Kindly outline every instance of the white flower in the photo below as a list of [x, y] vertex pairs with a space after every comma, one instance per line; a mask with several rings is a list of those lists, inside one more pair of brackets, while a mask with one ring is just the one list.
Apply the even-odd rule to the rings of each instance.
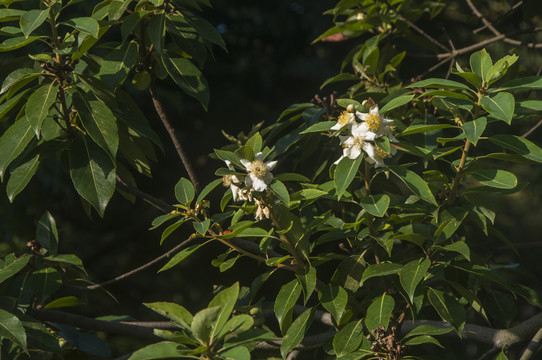
[[278, 161], [263, 162], [263, 157], [262, 152], [258, 152], [255, 156], [252, 162], [245, 159], [240, 160], [245, 167], [249, 175], [245, 179], [245, 184], [249, 187], [253, 187], [255, 191], [260, 192], [264, 191], [271, 182], [273, 178], [273, 174], [270, 172], [276, 165]]
[[335, 131], [341, 129], [345, 126], [349, 126], [350, 127], [354, 124], [356, 124], [355, 116], [353, 112], [354, 111], [350, 112], [347, 110], [342, 112], [339, 116], [337, 120], [337, 124], [333, 125], [330, 129]]
[[254, 200], [258, 207], [255, 213], [255, 218], [257, 221], [262, 220], [265, 218], [269, 218], [270, 216], [270, 211], [268, 207], [263, 205], [264, 204], [257, 199], [254, 199]]
[[385, 151], [381, 149], [377, 146], [374, 146], [372, 152], [367, 152], [367, 156], [366, 161], [370, 163], [371, 164], [375, 164], [375, 168], [382, 167], [386, 166], [385, 165], [383, 160], [386, 158], [393, 156], [397, 151], [395, 147], [393, 146], [390, 147], [390, 154], [386, 153]]
[[374, 107], [370, 109], [369, 113], [356, 112], [356, 116], [363, 121], [360, 125], [360, 129], [358, 129], [358, 133], [362, 136], [367, 140], [372, 141], [377, 137], [385, 135], [389, 137], [390, 141], [395, 142], [397, 141], [393, 135], [389, 126], [393, 124], [393, 120], [381, 117], [379, 113], [379, 109], [376, 104]]
[[351, 132], [351, 136], [340, 136], [340, 141], [343, 148], [343, 155], [334, 163], [337, 164], [345, 157], [352, 159], [357, 159], [361, 155], [362, 151], [364, 151], [369, 154], [370, 153], [374, 153], [374, 147], [365, 137], [364, 129], [362, 128], [362, 124], [357, 124], [352, 127]]
[[[222, 179], [223, 185], [227, 187], [229, 186], [231, 190], [233, 199], [234, 201], [241, 200], [247, 200], [252, 198], [251, 194], [245, 189], [241, 189], [238, 185], [242, 184], [242, 179], [240, 179], [235, 175], [224, 175]], [[225, 160], [226, 166], [231, 170], [235, 170], [230, 161]]]

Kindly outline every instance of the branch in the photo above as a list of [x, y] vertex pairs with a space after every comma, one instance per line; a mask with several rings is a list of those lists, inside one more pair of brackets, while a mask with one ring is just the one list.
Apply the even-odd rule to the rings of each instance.
[[527, 131], [522, 135], [521, 136], [521, 137], [525, 138], [529, 136], [529, 135], [539, 127], [542, 125], [542, 119], [540, 119], [537, 124], [536, 124]]
[[118, 175], [117, 174], [116, 178], [118, 186], [121, 190], [129, 193], [143, 200], [149, 204], [160, 210], [165, 213], [168, 213], [176, 208], [166, 202], [151, 195], [143, 192], [127, 182]]
[[537, 332], [525, 350], [520, 359], [521, 360], [527, 360], [531, 359], [533, 355], [537, 352], [540, 347], [540, 342], [542, 339], [542, 328], [537, 331]]
[[439, 47], [443, 50], [445, 51], [449, 51], [449, 49], [437, 40], [429, 35], [416, 25], [405, 18], [400, 14], [399, 13], [395, 13], [398, 19], [404, 22], [416, 31], [427, 39], [432, 43]]
[[200, 190], [199, 183], [190, 161], [182, 147], [180, 142], [177, 137], [160, 99], [159, 99], [154, 82], [153, 80], [149, 88], [150, 93], [155, 109], [159, 116], [172, 141], [177, 152], [188, 174], [193, 185], [197, 192]]

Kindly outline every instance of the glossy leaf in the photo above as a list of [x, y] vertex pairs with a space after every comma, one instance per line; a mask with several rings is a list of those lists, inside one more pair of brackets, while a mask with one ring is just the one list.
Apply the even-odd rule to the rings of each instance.
[[285, 185], [280, 181], [276, 179], [272, 179], [274, 180], [269, 184], [269, 187], [277, 197], [287, 205], [290, 203], [290, 197], [287, 189]]
[[244, 314], [239, 314], [241, 315], [236, 315], [230, 318], [225, 324], [221, 330], [216, 337], [216, 339], [223, 339], [227, 335], [237, 332], [237, 333], [245, 331], [249, 329], [253, 326], [254, 322], [254, 318], [250, 315]]
[[342, 196], [356, 175], [362, 161], [362, 156], [359, 156], [357, 159], [353, 160], [346, 157], [340, 161], [335, 169], [334, 176], [334, 181], [336, 190], [336, 194], [339, 201]]
[[415, 95], [403, 95], [394, 98], [383, 106], [380, 110], [381, 113], [385, 113], [391, 110], [409, 103]]
[[394, 298], [388, 295], [384, 294], [383, 295], [374, 300], [371, 304], [367, 309], [367, 312], [365, 322], [366, 327], [371, 331], [375, 329], [380, 329], [381, 324], [386, 330], [390, 320], [391, 314], [395, 306]]
[[296, 272], [296, 275], [299, 281], [302, 286], [304, 297], [304, 303], [305, 305], [315, 289], [317, 280], [316, 271], [316, 267], [310, 267], [302, 269]]
[[358, 349], [362, 342], [363, 338], [363, 322], [360, 320], [356, 322], [350, 322], [337, 332], [333, 339], [333, 348], [337, 357], [343, 356], [352, 352]]
[[99, 25], [97, 21], [93, 18], [89, 17], [80, 17], [76, 18], [72, 18], [61, 23], [62, 24], [70, 26], [82, 32], [87, 33], [91, 35], [95, 38], [99, 38]]
[[404, 265], [399, 274], [400, 281], [403, 288], [408, 295], [411, 302], [413, 301], [415, 291], [417, 286], [420, 282], [425, 276], [432, 262], [428, 259], [417, 259], [419, 260], [414, 260]]
[[20, 18], [20, 27], [23, 34], [27, 37], [38, 27], [44, 22], [48, 14], [48, 10], [42, 10], [35, 9], [25, 12]]
[[302, 287], [298, 280], [296, 279], [282, 286], [278, 293], [277, 297], [274, 304], [274, 311], [280, 326], [282, 332], [285, 333], [290, 324], [289, 324], [291, 317], [291, 311], [302, 292]]
[[209, 304], [209, 308], [216, 306], [220, 306], [220, 309], [217, 315], [216, 323], [213, 324], [213, 328], [210, 334], [210, 342], [212, 343], [215, 339], [226, 323], [232, 312], [239, 295], [239, 283], [237, 282], [231, 286], [221, 291], [211, 300]]
[[154, 46], [155, 50], [160, 54], [163, 52], [165, 33], [165, 14], [163, 10], [157, 14], [154, 14], [151, 18], [148, 24], [147, 31], [149, 38]]
[[427, 293], [430, 302], [434, 309], [438, 312], [442, 319], [450, 323], [459, 333], [465, 324], [466, 319], [465, 315], [465, 311], [458, 301], [441, 291], [430, 288]]
[[199, 234], [204, 235], [208, 232], [207, 231], [209, 228], [211, 220], [209, 219], [205, 219], [204, 221], [198, 222], [193, 222], [193, 226], [194, 228]]
[[195, 195], [195, 190], [193, 184], [187, 179], [183, 177], [179, 181], [175, 186], [175, 197], [179, 203], [184, 205], [189, 206], [193, 199]]
[[125, 44], [118, 48], [114, 49], [104, 57], [100, 70], [97, 76], [112, 89], [122, 85], [131, 69], [137, 62], [139, 46], [136, 41], [132, 41]]
[[43, 247], [48, 250], [50, 255], [54, 255], [57, 253], [58, 245], [58, 232], [56, 227], [56, 223], [54, 219], [50, 213], [47, 210], [41, 217], [38, 222], [36, 230], [36, 239], [39, 243]]
[[441, 124], [429, 125], [423, 124], [420, 124], [416, 125], [412, 125], [407, 128], [400, 133], [401, 136], [412, 135], [412, 134], [421, 133], [448, 128], [452, 128], [457, 127], [449, 124]]
[[190, 245], [186, 248], [182, 250], [179, 252], [168, 261], [158, 272], [161, 272], [169, 269], [173, 267], [181, 262], [187, 258], [193, 253], [200, 248], [203, 244], [193, 244], [195, 245]]
[[493, 117], [497, 119], [502, 120], [510, 124], [512, 120], [514, 114], [515, 104], [515, 100], [513, 95], [509, 93], [505, 92], [501, 92], [491, 97], [485, 96], [480, 99], [481, 106]]
[[221, 311], [222, 306], [212, 306], [204, 309], [195, 314], [191, 324], [191, 331], [194, 336], [204, 344], [209, 344], [211, 334], [214, 330]]
[[516, 187], [517, 183], [517, 179], [515, 175], [509, 172], [504, 170], [494, 169], [488, 169], [475, 172], [470, 174], [472, 177], [482, 184], [487, 186], [504, 189], [511, 189]]
[[149, 345], [143, 348], [136, 351], [130, 356], [128, 360], [143, 360], [162, 359], [177, 358], [183, 355], [181, 352], [177, 350], [181, 344], [174, 342], [170, 342], [166, 341]]
[[309, 328], [312, 322], [314, 315], [314, 308], [309, 308], [300, 315], [294, 320], [292, 324], [289, 328], [284, 338], [280, 348], [280, 350], [283, 360], [291, 350], [301, 342]]
[[9, 127], [0, 138], [0, 177], [2, 180], [6, 169], [10, 164], [14, 160], [18, 157], [30, 142], [35, 135], [34, 131], [26, 119], [26, 117], [22, 117]]
[[489, 136], [488, 140], [493, 143], [506, 149], [512, 150], [516, 153], [521, 155], [530, 160], [542, 163], [542, 148], [541, 148], [530, 141], [522, 137], [513, 135], [503, 134]]
[[472, 121], [466, 122], [461, 127], [467, 138], [470, 142], [476, 145], [478, 140], [483, 133], [486, 127], [487, 121], [486, 117], [481, 117]]
[[7, 338], [13, 341], [25, 351], [27, 351], [27, 340], [26, 333], [21, 321], [14, 315], [4, 310], [0, 309], [0, 336]]
[[43, 307], [46, 309], [51, 309], [58, 308], [71, 307], [85, 305], [84, 302], [80, 301], [77, 297], [73, 296], [65, 296], [67, 297], [62, 297], [54, 300], [48, 303]]
[[0, 43], [0, 52], [6, 52], [15, 50], [25, 46], [37, 40], [43, 38], [40, 36], [28, 36], [30, 37], [20, 36], [22, 37], [17, 37], [9, 38]]
[[209, 98], [209, 91], [207, 81], [203, 76], [200, 70], [189, 60], [185, 58], [176, 58], [162, 57], [163, 64], [168, 73], [178, 86], [189, 95], [199, 100], [205, 109], [207, 109]]
[[243, 346], [239, 346], [230, 349], [226, 351], [222, 352], [221, 357], [225, 360], [250, 360], [251, 358], [249, 350], [245, 347]]
[[51, 267], [35, 271], [31, 275], [29, 283], [31, 288], [34, 293], [39, 299], [42, 304], [54, 293], [60, 288], [62, 284], [62, 280], [61, 275], [58, 271]]
[[429, 325], [420, 325], [415, 328], [405, 335], [405, 339], [406, 338], [423, 335], [442, 335], [450, 332], [454, 328], [450, 327], [445, 328]]
[[479, 51], [472, 54], [470, 58], [470, 63], [471, 69], [476, 75], [482, 79], [482, 81], [487, 83], [489, 79], [488, 74], [493, 65], [492, 61], [490, 56], [485, 49]]
[[226, 47], [224, 41], [214, 26], [202, 18], [197, 16], [191, 15], [193, 16], [186, 16], [186, 20], [197, 30], [197, 32], [207, 40], [219, 46], [224, 50], [226, 50]]
[[99, 147], [92, 142], [82, 137], [78, 137], [72, 144], [69, 155], [70, 175], [75, 188], [81, 197], [88, 201], [102, 217], [108, 203], [114, 192], [116, 184], [115, 168], [109, 156]]
[[49, 112], [49, 110], [56, 100], [58, 86], [56, 82], [51, 82], [51, 83], [43, 85], [31, 94], [28, 99], [25, 110], [27, 119], [31, 126], [33, 127], [37, 137], [39, 137], [42, 124]]
[[390, 275], [399, 273], [402, 266], [399, 264], [383, 262], [382, 263], [368, 266], [363, 273], [361, 281], [362, 284], [369, 279], [375, 277]]
[[190, 329], [193, 319], [192, 314], [182, 306], [174, 303], [168, 302], [156, 302], [152, 303], [145, 303], [144, 305], [161, 315], [171, 320], [186, 329]]
[[338, 123], [335, 121], [322, 121], [310, 126], [306, 129], [300, 132], [300, 134], [312, 133], [319, 132], [328, 131], [330, 130], [332, 126], [336, 125]]
[[379, 217], [384, 216], [388, 208], [390, 203], [390, 199], [388, 195], [384, 194], [379, 194], [377, 195], [371, 195], [360, 199], [360, 203], [365, 210], [372, 215]]
[[8, 260], [8, 258], [4, 258], [4, 262], [3, 266], [0, 270], [0, 283], [1, 283], [15, 275], [25, 267], [28, 263], [31, 257], [30, 255], [26, 254], [19, 258], [13, 258], [12, 260]]
[[408, 188], [416, 195], [430, 204], [437, 205], [437, 203], [433, 195], [426, 182], [418, 175], [414, 172], [408, 169], [398, 166], [389, 166], [390, 170], [403, 181]]
[[432, 88], [455, 89], [460, 89], [469, 90], [470, 88], [466, 85], [462, 83], [451, 80], [435, 78], [426, 79], [421, 81], [416, 82], [407, 86], [407, 87], [412, 88], [416, 87], [425, 88]]
[[321, 288], [318, 294], [318, 298], [323, 307], [331, 314], [337, 323], [339, 322], [345, 310], [348, 300], [348, 295], [346, 291], [341, 286], [331, 283]]
[[6, 192], [10, 201], [12, 203], [16, 195], [20, 193], [24, 189], [35, 174], [40, 164], [40, 156], [36, 154], [36, 156], [21, 164], [11, 170], [11, 174], [7, 183]]
[[413, 337], [406, 341], [405, 345], [409, 346], [413, 346], [418, 345], [431, 343], [438, 346], [442, 348], [444, 348], [440, 343], [438, 340], [431, 336], [427, 335], [421, 335], [419, 336]]
[[517, 78], [504, 83], [497, 89], [498, 91], [509, 90], [538, 90], [542, 89], [542, 77], [538, 76], [531, 76], [527, 77]]

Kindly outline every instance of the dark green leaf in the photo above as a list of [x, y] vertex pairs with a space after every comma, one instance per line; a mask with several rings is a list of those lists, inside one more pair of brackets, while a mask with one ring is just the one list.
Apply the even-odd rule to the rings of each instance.
[[14, 198], [18, 194], [24, 189], [35, 174], [40, 164], [40, 155], [36, 155], [36, 156], [21, 164], [11, 170], [11, 174], [6, 187], [6, 192], [10, 201], [13, 202]]
[[39, 243], [43, 247], [48, 250], [50, 255], [56, 255], [58, 247], [58, 232], [56, 227], [56, 223], [54, 219], [50, 213], [47, 210], [41, 217], [37, 224], [36, 235], [36, 239]]
[[430, 343], [434, 344], [442, 348], [444, 348], [437, 339], [433, 338], [432, 336], [427, 335], [423, 335], [419, 336], [413, 337], [404, 343], [408, 346], [412, 346]]
[[373, 331], [375, 329], [380, 329], [380, 325], [383, 325], [386, 330], [390, 320], [391, 314], [395, 306], [394, 298], [388, 295], [384, 294], [383, 295], [374, 300], [368, 308], [365, 321], [365, 324], [369, 330], [369, 331]]
[[95, 38], [99, 38], [99, 25], [97, 21], [93, 18], [89, 17], [81, 17], [77, 18], [73, 18], [60, 23], [64, 25], [70, 26], [82, 32], [87, 33], [91, 35]]
[[485, 49], [479, 51], [472, 54], [470, 58], [470, 63], [471, 69], [476, 75], [482, 79], [482, 81], [487, 83], [489, 79], [488, 74], [493, 65], [492, 61], [490, 56]]
[[46, 309], [51, 309], [56, 308], [71, 307], [85, 305], [85, 304], [76, 297], [74, 296], [65, 296], [67, 297], [62, 297], [54, 300], [50, 302], [43, 307]]
[[215, 27], [205, 20], [199, 17], [192, 15], [188, 16], [184, 16], [188, 22], [197, 30], [197, 32], [207, 40], [219, 46], [226, 51], [226, 47], [224, 41]]
[[239, 346], [230, 349], [221, 353], [221, 357], [225, 360], [250, 360], [251, 358], [249, 350], [245, 347], [243, 346]]
[[22, 117], [9, 127], [0, 138], [0, 178], [3, 179], [5, 171], [12, 161], [18, 157], [30, 142], [35, 135], [34, 131], [26, 119], [26, 117]]
[[192, 321], [191, 327], [191, 331], [194, 336], [203, 344], [209, 344], [211, 334], [215, 328], [218, 319], [221, 312], [222, 306], [215, 306], [206, 308], [196, 313]]
[[363, 324], [361, 320], [349, 323], [339, 330], [333, 339], [333, 346], [335, 353], [337, 357], [343, 356], [352, 352], [356, 350], [360, 345], [363, 339]]
[[237, 282], [231, 286], [221, 291], [211, 300], [209, 304], [209, 308], [216, 306], [220, 306], [219, 311], [216, 318], [216, 323], [214, 324], [210, 333], [210, 343], [219, 339], [214, 339], [220, 332], [226, 323], [232, 312], [239, 295], [239, 283]]
[[340, 161], [335, 169], [334, 176], [334, 182], [336, 190], [336, 194], [339, 200], [346, 190], [354, 178], [360, 166], [363, 157], [359, 156], [357, 159], [353, 160], [347, 157], [344, 158]]
[[158, 272], [164, 271], [169, 269], [176, 265], [188, 257], [203, 245], [204, 244], [193, 244], [195, 245], [191, 245], [184, 249], [179, 252], [168, 261]]
[[463, 241], [457, 241], [457, 242], [444, 246], [438, 246], [436, 245], [432, 247], [435, 249], [440, 249], [440, 250], [456, 252], [462, 255], [466, 260], [470, 261], [470, 250], [467, 244]]
[[315, 124], [300, 132], [300, 134], [312, 133], [317, 132], [330, 131], [331, 127], [338, 123], [335, 121], [321, 121], [323, 122], [318, 122]]
[[20, 27], [23, 34], [27, 37], [38, 27], [44, 22], [47, 17], [48, 13], [48, 9], [44, 10], [33, 9], [35, 10], [30, 10], [24, 13], [20, 18]]
[[411, 302], [413, 301], [415, 291], [417, 286], [420, 282], [425, 276], [432, 262], [428, 259], [417, 259], [419, 260], [414, 260], [404, 265], [399, 274], [401, 285], [402, 283], [403, 288], [408, 295]]
[[51, 82], [51, 83], [43, 85], [31, 94], [28, 99], [25, 110], [27, 120], [32, 127], [33, 127], [37, 137], [39, 137], [42, 124], [49, 112], [49, 110], [56, 100], [58, 86], [56, 82]]
[[190, 329], [191, 324], [193, 320], [191, 313], [182, 306], [174, 303], [166, 302], [155, 302], [153, 303], [144, 303], [144, 305], [156, 312], [169, 319], [186, 329]]
[[62, 280], [61, 275], [58, 271], [51, 267], [43, 269], [33, 272], [29, 281], [31, 289], [38, 298], [42, 304], [54, 293], [60, 288], [62, 284]]
[[504, 189], [511, 189], [516, 187], [517, 183], [517, 179], [515, 175], [509, 172], [504, 170], [494, 169], [487, 169], [476, 172], [470, 173], [471, 176], [482, 184], [487, 186]]
[[434, 88], [455, 89], [460, 89], [469, 90], [470, 88], [465, 84], [450, 80], [437, 78], [432, 78], [424, 80], [406, 86], [410, 88], [416, 87], [425, 88]]
[[70, 167], [70, 175], [77, 192], [95, 208], [102, 217], [106, 207], [115, 190], [116, 183], [115, 168], [109, 156], [99, 147], [85, 138], [80, 136], [72, 144], [69, 155]]
[[530, 141], [522, 137], [513, 135], [501, 134], [499, 135], [494, 135], [488, 138], [491, 142], [506, 149], [511, 150], [521, 155], [530, 160], [542, 163], [542, 149]]
[[514, 114], [515, 104], [515, 100], [513, 95], [509, 93], [505, 92], [501, 92], [491, 97], [485, 96], [480, 99], [481, 106], [492, 116], [497, 119], [502, 120], [510, 124], [512, 120]]
[[529, 76], [531, 77], [526, 77], [514, 79], [506, 82], [501, 85], [496, 91], [511, 90], [538, 90], [542, 89], [542, 76]]
[[0, 269], [0, 283], [10, 278], [15, 275], [25, 267], [28, 263], [31, 257], [26, 254], [19, 258], [12, 258], [12, 260], [8, 260], [8, 257], [4, 258], [3, 268]]
[[154, 46], [154, 47], [159, 54], [163, 52], [165, 33], [165, 14], [163, 10], [161, 12], [152, 16], [148, 24], [147, 30], [149, 38]]
[[415, 95], [404, 95], [396, 97], [383, 106], [380, 110], [381, 113], [385, 113], [391, 110], [404, 105], [410, 102], [414, 96]]
[[371, 195], [360, 199], [360, 203], [365, 210], [369, 213], [375, 216], [380, 217], [384, 216], [389, 206], [390, 200], [389, 196], [384, 194], [379, 194], [377, 195]]
[[398, 274], [402, 266], [399, 264], [390, 263], [382, 262], [383, 263], [368, 266], [363, 273], [361, 281], [362, 284], [369, 279], [373, 277], [377, 277], [389, 275], [394, 274]]
[[347, 304], [348, 300], [348, 295], [346, 291], [341, 286], [334, 284], [328, 284], [319, 290], [318, 296], [319, 300], [322, 305], [333, 317], [338, 324], [343, 314]]
[[198, 68], [189, 60], [185, 58], [176, 58], [162, 57], [163, 64], [169, 74], [176, 84], [180, 86], [183, 91], [200, 101], [206, 110], [207, 109], [209, 98], [209, 91], [207, 82]]
[[201, 222], [194, 222], [193, 225], [194, 228], [199, 234], [204, 235], [205, 235], [210, 225], [210, 219], [207, 219]]
[[282, 286], [278, 293], [277, 297], [274, 304], [274, 311], [280, 326], [282, 333], [285, 333], [290, 324], [289, 324], [291, 317], [291, 311], [300, 295], [302, 291], [302, 287], [297, 279], [295, 279], [290, 282]]
[[454, 328], [450, 327], [447, 327], [443, 328], [435, 326], [429, 325], [421, 325], [411, 330], [407, 335], [406, 333], [405, 338], [416, 336], [425, 335], [440, 335], [448, 333]]
[[422, 199], [434, 205], [438, 205], [426, 182], [418, 175], [414, 172], [405, 168], [398, 166], [389, 166], [390, 170], [403, 181], [408, 188], [416, 195]]
[[122, 85], [131, 69], [137, 62], [139, 46], [136, 41], [131, 41], [130, 43], [126, 43], [120, 47], [114, 49], [104, 57], [100, 70], [97, 76], [112, 89]]
[[222, 179], [216, 179], [204, 187], [201, 192], [200, 192], [196, 201], [196, 203], [200, 203], [206, 196], [220, 184], [222, 183]]
[[27, 45], [43, 37], [39, 36], [31, 36], [27, 37], [21, 36], [22, 37], [17, 37], [9, 38], [5, 40], [0, 45], [0, 52], [4, 52], [11, 51], [18, 49]]
[[296, 346], [301, 342], [305, 335], [312, 322], [314, 315], [314, 308], [309, 308], [295, 319], [292, 324], [289, 328], [284, 338], [280, 348], [281, 354], [283, 358], [286, 358], [287, 354]]
[[442, 124], [430, 125], [421, 124], [417, 125], [412, 125], [407, 128], [400, 133], [401, 136], [409, 135], [419, 133], [426, 132], [443, 129], [446, 128], [452, 128], [456, 127], [456, 126], [448, 124]]
[[20, 320], [14, 315], [4, 310], [0, 309], [0, 336], [7, 338], [13, 341], [25, 351], [27, 351], [27, 340], [25, 330]]
[[176, 349], [181, 346], [179, 343], [173, 342], [159, 342], [161, 343], [152, 344], [138, 350], [132, 354], [128, 360], [145, 360], [160, 359], [179, 358], [183, 353]]
[[288, 191], [286, 187], [283, 183], [276, 179], [272, 179], [274, 180], [269, 184], [270, 189], [277, 195], [277, 197], [287, 205], [290, 203], [290, 197]]
[[483, 116], [472, 121], [467, 122], [462, 125], [462, 129], [467, 139], [471, 142], [476, 146], [478, 140], [482, 134], [485, 129], [487, 123], [487, 119]]
[[195, 195], [194, 185], [187, 179], [183, 177], [178, 182], [175, 187], [175, 194], [176, 198], [179, 203], [184, 205], [189, 206]]
[[428, 293], [428, 298], [430, 302], [437, 312], [438, 312], [442, 319], [450, 323], [459, 332], [461, 332], [466, 320], [465, 311], [460, 303], [455, 299], [441, 291], [429, 288]]
[[304, 302], [305, 306], [316, 286], [317, 279], [316, 274], [316, 267], [309, 267], [303, 269], [296, 272], [296, 275], [302, 287], [304, 295]]

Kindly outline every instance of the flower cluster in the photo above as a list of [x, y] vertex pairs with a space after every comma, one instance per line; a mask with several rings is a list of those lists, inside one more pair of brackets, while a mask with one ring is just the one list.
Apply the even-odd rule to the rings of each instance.
[[[256, 220], [262, 220], [264, 217], [269, 219], [269, 210], [262, 202], [257, 199], [253, 198], [253, 191], [262, 192], [266, 190], [268, 185], [272, 182], [273, 178], [271, 171], [276, 166], [277, 161], [264, 162], [262, 151], [254, 155], [253, 162], [242, 158], [240, 161], [247, 171], [247, 175], [243, 177], [235, 175], [224, 175], [222, 179], [223, 185], [231, 188], [232, 196], [234, 201], [254, 201], [258, 207], [256, 213]], [[231, 170], [235, 170], [231, 162], [226, 160], [227, 167]], [[242, 189], [243, 181], [246, 187]]]
[[[349, 105], [346, 111], [343, 111], [338, 118], [337, 123], [330, 130], [341, 130], [346, 129], [350, 134], [346, 136], [339, 135], [340, 143], [343, 149], [343, 155], [334, 163], [337, 164], [345, 157], [352, 159], [357, 159], [365, 151], [367, 161], [377, 167], [381, 167], [385, 166], [384, 159], [395, 154], [397, 150], [392, 146], [389, 154], [373, 143], [375, 139], [386, 135], [391, 142], [397, 142], [396, 138], [393, 136], [392, 129], [393, 120], [384, 118], [380, 115], [378, 105], [373, 106], [368, 113], [363, 113], [355, 110], [354, 105]], [[355, 119], [362, 120], [359, 122]]]

